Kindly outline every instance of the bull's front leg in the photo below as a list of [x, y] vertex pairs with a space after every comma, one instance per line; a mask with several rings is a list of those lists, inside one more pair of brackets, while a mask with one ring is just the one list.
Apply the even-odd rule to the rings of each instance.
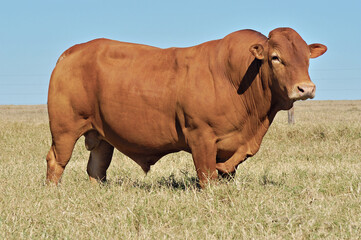
[[234, 178], [236, 171], [237, 168], [239, 164], [246, 160], [248, 155], [244, 153], [243, 149], [240, 149], [236, 152], [235, 152], [233, 156], [227, 160], [228, 161], [216, 163], [216, 168], [218, 171], [219, 175], [223, 178], [228, 179], [228, 180]]
[[229, 181], [233, 179], [234, 179], [236, 173], [236, 169], [233, 170], [235, 171], [229, 172], [224, 172], [218, 169], [216, 164], [216, 167], [218, 171], [218, 175], [220, 179], [228, 180]]
[[196, 129], [189, 132], [187, 138], [188, 144], [191, 150], [192, 156], [199, 180], [201, 188], [204, 188], [210, 180], [216, 180], [218, 176], [216, 168], [216, 153], [217, 155], [216, 139], [210, 131], [202, 129]]

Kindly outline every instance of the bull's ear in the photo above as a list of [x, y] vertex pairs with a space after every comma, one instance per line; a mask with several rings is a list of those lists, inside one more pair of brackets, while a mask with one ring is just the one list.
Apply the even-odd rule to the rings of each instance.
[[309, 45], [310, 53], [310, 58], [316, 58], [322, 55], [327, 51], [327, 47], [325, 45], [321, 44], [311, 44]]
[[255, 44], [251, 46], [249, 50], [250, 50], [250, 51], [255, 57], [255, 58], [260, 60], [264, 59], [264, 49], [262, 45], [260, 44]]

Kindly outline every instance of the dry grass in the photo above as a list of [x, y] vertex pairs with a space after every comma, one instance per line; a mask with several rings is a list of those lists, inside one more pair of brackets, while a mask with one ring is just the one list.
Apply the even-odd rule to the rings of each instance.
[[135, 163], [117, 152], [108, 172], [109, 184], [94, 187], [87, 180], [86, 168], [88, 153], [85, 149], [83, 139], [79, 141], [64, 175], [62, 186], [57, 188], [44, 186], [46, 165], [45, 156], [50, 145], [50, 137], [45, 106], [0, 106], [0, 239], [166, 239], [361, 239], [361, 101], [309, 101], [296, 104], [296, 125], [287, 126], [287, 112], [280, 112], [265, 138], [259, 153], [240, 166], [234, 181], [212, 186], [202, 192], [196, 188], [195, 173], [191, 155], [184, 153], [174, 154], [161, 159], [146, 177]]

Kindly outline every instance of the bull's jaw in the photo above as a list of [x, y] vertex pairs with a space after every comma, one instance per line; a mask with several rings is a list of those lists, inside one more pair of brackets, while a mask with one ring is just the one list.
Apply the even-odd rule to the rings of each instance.
[[312, 82], [308, 82], [306, 83], [302, 83], [295, 85], [289, 94], [289, 99], [293, 100], [294, 101], [300, 100], [313, 99], [315, 96], [315, 92], [316, 86]]

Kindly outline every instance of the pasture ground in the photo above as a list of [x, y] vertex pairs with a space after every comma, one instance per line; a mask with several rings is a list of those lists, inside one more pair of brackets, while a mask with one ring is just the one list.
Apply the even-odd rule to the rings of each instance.
[[280, 112], [265, 137], [260, 150], [256, 155], [240, 165], [233, 181], [210, 186], [205, 191], [196, 188], [196, 175], [191, 156], [183, 152], [166, 156], [157, 163], [146, 176], [134, 162], [117, 151], [108, 171], [109, 183], [95, 187], [88, 182], [86, 167], [88, 157], [83, 138], [78, 141], [71, 160], [67, 167], [60, 187], [44, 187], [46, 167], [45, 157], [51, 143], [46, 106], [0, 106], [0, 239], [321, 239], [361, 239], [361, 101], [307, 101], [295, 104], [295, 126], [287, 125], [287, 112]]

